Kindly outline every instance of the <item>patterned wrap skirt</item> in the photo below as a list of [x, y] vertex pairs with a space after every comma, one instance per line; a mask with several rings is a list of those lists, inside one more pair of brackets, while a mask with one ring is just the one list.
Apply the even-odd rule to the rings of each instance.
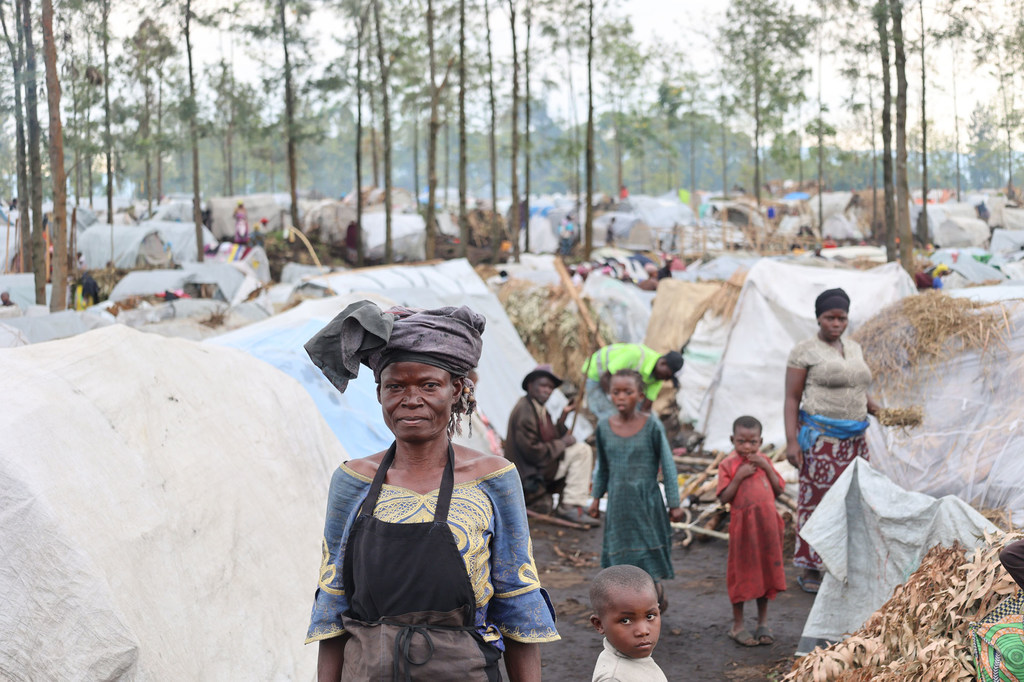
[[869, 461], [869, 453], [865, 436], [861, 435], [847, 439], [839, 439], [826, 436], [819, 437], [811, 449], [803, 452], [803, 463], [799, 476], [799, 488], [796, 524], [797, 531], [795, 548], [794, 565], [800, 568], [815, 570], [821, 570], [823, 565], [821, 559], [809, 544], [800, 537], [799, 531], [814, 512], [818, 504], [834, 483], [856, 456]]

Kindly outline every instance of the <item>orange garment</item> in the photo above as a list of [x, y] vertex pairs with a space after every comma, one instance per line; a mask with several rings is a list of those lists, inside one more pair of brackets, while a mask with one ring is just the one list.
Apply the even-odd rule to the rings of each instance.
[[[727, 585], [730, 602], [734, 604], [765, 597], [773, 600], [777, 593], [786, 589], [786, 578], [783, 563], [783, 539], [784, 523], [775, 506], [775, 496], [766, 472], [759, 467], [755, 473], [741, 482], [731, 503], [727, 568]], [[717, 494], [721, 494], [733, 479], [736, 472], [746, 460], [733, 452], [719, 465]], [[772, 466], [772, 473], [783, 486], [783, 479]], [[767, 459], [760, 452], [757, 456]]]

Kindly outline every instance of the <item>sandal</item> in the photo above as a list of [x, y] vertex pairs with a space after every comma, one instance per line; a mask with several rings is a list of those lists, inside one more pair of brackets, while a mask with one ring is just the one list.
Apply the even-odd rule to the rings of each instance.
[[775, 639], [769, 626], [765, 625], [761, 626], [758, 626], [753, 636], [757, 640], [757, 644], [762, 645], [771, 645], [775, 643]]
[[754, 647], [758, 645], [758, 643], [750, 633], [744, 628], [737, 632], [731, 631], [731, 629], [728, 633], [729, 638], [735, 641], [738, 645], [746, 647]]
[[804, 592], [812, 594], [818, 593], [821, 584], [821, 580], [801, 575], [797, 577], [798, 584]]

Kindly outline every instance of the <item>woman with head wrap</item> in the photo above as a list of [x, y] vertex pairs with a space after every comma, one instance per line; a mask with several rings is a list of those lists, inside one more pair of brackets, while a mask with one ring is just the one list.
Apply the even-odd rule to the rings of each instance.
[[820, 587], [822, 560], [799, 535], [799, 530], [811, 515], [824, 495], [856, 456], [868, 459], [869, 454], [864, 434], [868, 424], [866, 415], [875, 413], [878, 407], [868, 394], [872, 376], [857, 342], [842, 338], [848, 324], [849, 296], [841, 288], [826, 290], [815, 300], [815, 315], [819, 329], [815, 336], [799, 343], [792, 350], [787, 363], [785, 409], [784, 413], [787, 443], [787, 458], [799, 471], [799, 495], [797, 510], [797, 532], [794, 562], [804, 573], [797, 579], [802, 589], [814, 593]]
[[552, 608], [540, 585], [532, 554], [521, 485], [515, 467], [506, 460], [450, 443], [462, 417], [474, 410], [473, 386], [466, 376], [479, 360], [484, 319], [466, 307], [419, 311], [397, 308], [384, 312], [366, 300], [349, 306], [306, 344], [307, 354], [341, 392], [364, 364], [373, 371], [384, 419], [396, 439], [388, 450], [342, 464], [332, 476], [324, 531], [322, 568], [306, 642], [319, 641], [318, 680], [499, 680], [498, 663], [503, 653], [512, 682], [540, 680], [539, 642], [558, 640]]

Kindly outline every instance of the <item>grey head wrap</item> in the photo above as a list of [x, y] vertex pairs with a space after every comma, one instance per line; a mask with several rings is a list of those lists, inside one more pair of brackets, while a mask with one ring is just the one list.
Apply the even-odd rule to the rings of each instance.
[[398, 307], [383, 311], [373, 302], [364, 300], [349, 305], [303, 346], [309, 357], [339, 391], [344, 392], [349, 381], [357, 376], [360, 363], [372, 369], [376, 381], [380, 383], [380, 373], [389, 363], [406, 361], [417, 362], [441, 368], [458, 377], [464, 377], [478, 364], [482, 348], [481, 335], [485, 326], [485, 318], [465, 306], [420, 310]]

